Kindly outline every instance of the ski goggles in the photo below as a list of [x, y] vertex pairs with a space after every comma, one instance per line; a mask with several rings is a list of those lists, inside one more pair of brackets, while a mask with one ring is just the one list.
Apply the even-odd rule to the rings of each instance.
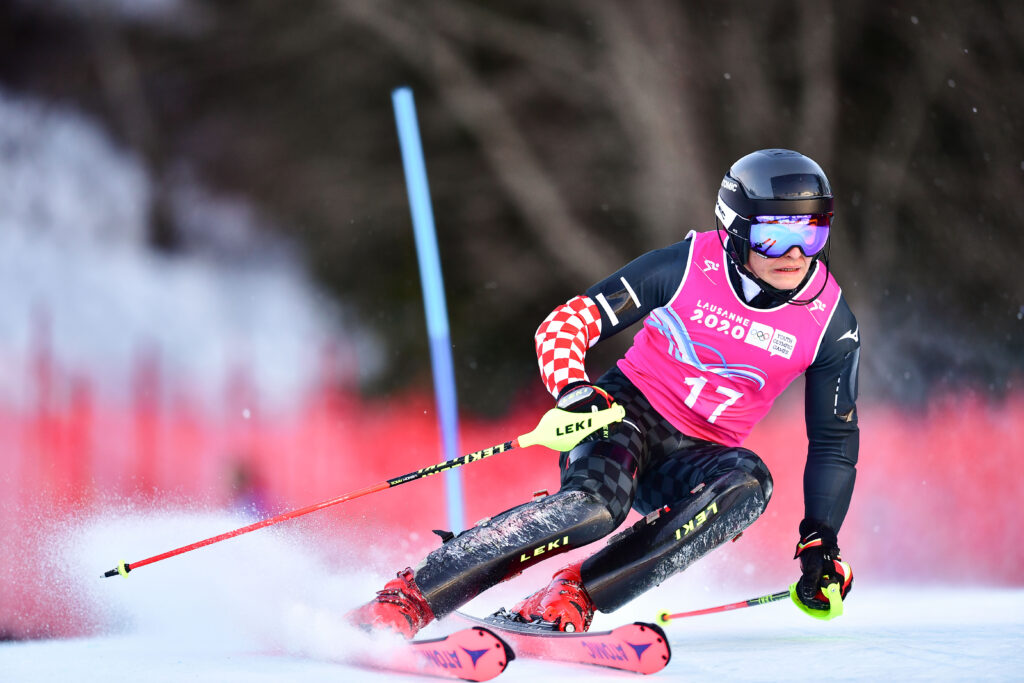
[[794, 247], [799, 248], [805, 256], [814, 256], [824, 248], [829, 236], [831, 214], [808, 214], [810, 215], [764, 216], [756, 216], [751, 219], [749, 242], [751, 250], [770, 258], [781, 257]]

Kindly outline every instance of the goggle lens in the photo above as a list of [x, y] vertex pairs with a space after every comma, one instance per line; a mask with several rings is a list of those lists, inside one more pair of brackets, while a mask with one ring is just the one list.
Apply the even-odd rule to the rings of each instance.
[[798, 248], [807, 256], [814, 256], [824, 248], [829, 235], [830, 214], [814, 214], [810, 215], [776, 216], [757, 216], [752, 218], [750, 233], [750, 246], [753, 251], [770, 258], [781, 257], [794, 247]]

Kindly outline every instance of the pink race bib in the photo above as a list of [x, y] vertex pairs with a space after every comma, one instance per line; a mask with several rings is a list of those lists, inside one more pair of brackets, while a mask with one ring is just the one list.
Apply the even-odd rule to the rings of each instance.
[[[669, 304], [650, 313], [619, 366], [662, 416], [687, 435], [738, 447], [784, 389], [812, 363], [842, 290], [830, 277], [821, 295], [807, 306], [783, 304], [773, 309], [757, 309], [746, 304], [729, 283], [726, 256], [716, 231], [699, 233], [691, 232], [692, 246], [682, 282]], [[818, 291], [827, 275], [824, 265], [816, 261], [813, 275], [797, 297], [806, 297]]]

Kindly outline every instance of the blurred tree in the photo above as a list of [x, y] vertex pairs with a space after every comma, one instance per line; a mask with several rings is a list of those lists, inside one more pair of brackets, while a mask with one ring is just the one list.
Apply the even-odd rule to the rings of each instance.
[[[183, 173], [248, 197], [303, 243], [313, 272], [379, 336], [387, 361], [385, 374], [367, 379], [367, 390], [430, 382], [415, 252], [389, 92], [408, 83], [416, 94], [443, 260], [460, 396], [473, 409], [496, 413], [522, 391], [539, 394], [531, 332], [550, 309], [643, 252], [713, 226], [714, 193], [729, 163], [756, 148], [795, 147], [819, 161], [831, 177], [839, 202], [830, 260], [863, 326], [865, 390], [872, 395], [919, 401], [937, 388], [970, 387], [999, 394], [1020, 379], [1024, 361], [1024, 290], [1015, 268], [1024, 240], [1021, 228], [1024, 4], [1008, 0], [946, 5], [857, 1], [702, 4], [652, 0], [613, 2], [327, 0], [179, 3], [174, 14], [147, 21], [114, 13], [115, 2], [34, 3], [23, 0], [0, 11], [0, 80], [5, 86], [77, 103], [100, 114], [117, 134], [146, 158], [161, 186], [154, 207], [153, 245], [171, 251], [183, 246], [167, 198]], [[623, 338], [595, 350], [594, 369], [608, 364], [630, 341]]]

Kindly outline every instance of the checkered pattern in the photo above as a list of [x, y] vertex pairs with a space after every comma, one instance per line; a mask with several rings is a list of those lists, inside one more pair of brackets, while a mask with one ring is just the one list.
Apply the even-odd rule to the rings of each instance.
[[[638, 477], [644, 473], [649, 462], [657, 462], [683, 449], [711, 443], [684, 435], [660, 415], [638, 389], [625, 376], [618, 367], [612, 367], [595, 383], [607, 391], [626, 412], [626, 420], [612, 426], [609, 440], [625, 447], [634, 455], [638, 464]], [[598, 440], [603, 437], [600, 432], [595, 432], [586, 440]]]
[[[601, 455], [584, 456], [588, 461], [574, 467], [575, 473], [569, 473], [571, 454], [563, 454], [560, 462], [563, 485], [574, 476], [577, 484], [589, 478], [590, 482], [584, 487], [617, 504], [631, 498], [633, 508], [644, 515], [666, 505], [676, 507], [693, 497], [692, 491], [702, 483], [709, 484], [730, 471], [741, 470], [753, 474], [761, 484], [767, 501], [772, 493], [772, 480], [768, 468], [755, 453], [747, 449], [727, 446], [687, 436], [665, 420], [617, 367], [613, 367], [595, 383], [609, 392], [626, 411], [625, 420], [612, 426], [607, 440], [624, 447], [637, 459], [638, 471], [635, 482], [624, 480], [608, 469], [609, 465], [589, 460], [601, 460]], [[606, 439], [600, 431], [589, 436], [580, 445]]]
[[[613, 519], [613, 528], [622, 523], [629, 511], [636, 488], [632, 467], [619, 462], [615, 459], [598, 452], [591, 452], [568, 463], [562, 473], [561, 492], [572, 490], [586, 491], [595, 494], [607, 508]], [[599, 444], [588, 444], [592, 449]]]
[[547, 389], [554, 396], [571, 381], [588, 381], [584, 363], [586, 350], [596, 344], [600, 337], [601, 327], [600, 312], [593, 300], [584, 295], [577, 296], [555, 309], [540, 325], [535, 335], [535, 344], [541, 375]]
[[709, 443], [703, 441], [697, 442], [682, 434], [659, 415], [640, 392], [622, 373], [617, 367], [613, 367], [595, 383], [607, 391], [626, 411], [626, 420], [611, 426], [607, 437], [600, 430], [589, 436], [571, 452], [563, 453], [560, 461], [562, 490], [573, 489], [589, 491], [600, 497], [615, 519], [616, 525], [623, 521], [638, 491], [638, 475], [642, 475], [650, 459], [661, 460], [684, 446]]
[[694, 491], [703, 483], [708, 485], [732, 471], [742, 471], [752, 474], [760, 483], [765, 495], [765, 504], [770, 499], [772, 491], [772, 478], [766, 465], [755, 453], [747, 449], [704, 442], [694, 447], [678, 450], [670, 456], [652, 464], [640, 480], [634, 508], [643, 515], [664, 506], [677, 507], [696, 495]]

